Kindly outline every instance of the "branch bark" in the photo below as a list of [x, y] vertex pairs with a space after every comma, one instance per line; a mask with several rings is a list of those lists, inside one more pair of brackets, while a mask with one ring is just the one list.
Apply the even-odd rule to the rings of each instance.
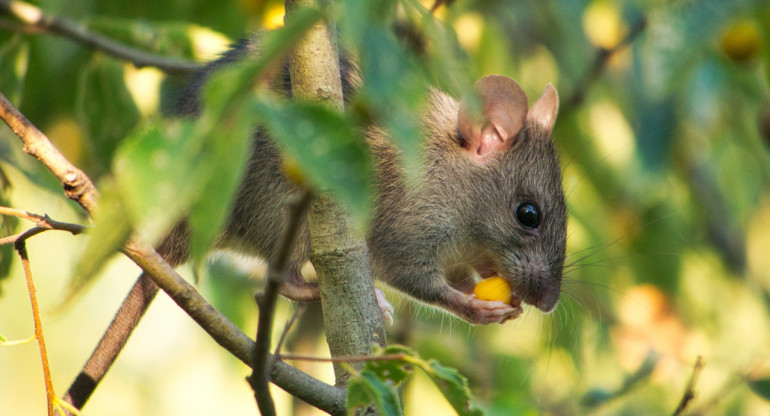
[[[358, 235], [347, 212], [333, 201], [329, 194], [321, 194], [308, 211], [311, 251], [310, 258], [318, 274], [326, 335], [332, 357], [349, 356], [363, 356], [371, 353], [373, 344], [384, 346], [386, 342], [382, 316], [376, 300], [369, 264], [368, 252], [364, 238]], [[320, 101], [341, 111], [344, 107], [339, 68], [335, 23], [329, 20], [312, 28], [298, 44], [290, 56], [290, 71], [293, 98]], [[291, 18], [291, 12], [302, 6], [331, 7], [332, 0], [286, 0], [287, 18]], [[346, 385], [349, 375], [342, 366], [335, 364], [336, 382], [338, 386]], [[354, 367], [363, 366], [361, 362], [352, 364]]]

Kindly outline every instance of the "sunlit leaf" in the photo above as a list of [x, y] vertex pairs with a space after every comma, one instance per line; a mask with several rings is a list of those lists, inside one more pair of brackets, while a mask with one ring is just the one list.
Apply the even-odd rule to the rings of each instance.
[[350, 207], [360, 223], [369, 215], [372, 199], [371, 187], [372, 165], [367, 146], [359, 132], [345, 116], [337, 111], [320, 104], [301, 102], [281, 102], [264, 100], [257, 105], [256, 112], [281, 149], [289, 155], [311, 184], [319, 189], [331, 191]]

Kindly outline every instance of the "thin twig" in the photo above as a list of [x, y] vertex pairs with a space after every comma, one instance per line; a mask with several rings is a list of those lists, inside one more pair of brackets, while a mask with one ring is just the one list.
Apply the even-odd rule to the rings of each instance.
[[299, 302], [291, 318], [285, 325], [284, 329], [274, 350], [274, 356], [278, 357], [290, 330], [293, 326], [298, 318], [306, 311], [307, 307], [307, 303], [303, 302]]
[[[68, 161], [57, 148], [53, 146], [47, 136], [34, 126], [4, 95], [0, 92], [0, 117], [24, 143], [24, 151], [42, 162], [61, 182], [66, 196], [81, 205], [89, 215], [93, 215], [97, 206], [98, 192], [90, 179], [83, 172]], [[7, 2], [0, 0], [0, 10]]]
[[[49, 230], [54, 230], [67, 231], [74, 235], [80, 234], [85, 232], [87, 228], [79, 224], [56, 221], [47, 215], [41, 215], [29, 212], [24, 210], [0, 206], [0, 215], [4, 215], [13, 216], [31, 221], [37, 224], [33, 229], [40, 229], [34, 234]], [[20, 233], [18, 234], [0, 239], [0, 245], [10, 243], [14, 243], [26, 233]]]
[[297, 236], [302, 219], [312, 198], [312, 193], [303, 190], [298, 200], [290, 206], [290, 214], [289, 221], [277, 253], [271, 261], [269, 265], [267, 283], [264, 293], [256, 298], [259, 310], [258, 326], [252, 366], [253, 371], [248, 380], [254, 391], [254, 395], [261, 414], [265, 416], [275, 416], [275, 405], [269, 390], [270, 372], [272, 365], [270, 352], [272, 329], [276, 302], [287, 271], [289, 258]]
[[694, 388], [698, 378], [704, 365], [703, 361], [702, 356], [698, 356], [691, 375], [682, 398], [679, 404], [676, 409], [672, 415], [677, 416], [681, 415], [690, 403], [695, 397], [695, 393]]
[[404, 353], [400, 353], [398, 354], [359, 356], [322, 357], [318, 357], [293, 354], [276, 354], [276, 358], [283, 360], [307, 361], [316, 362], [328, 362], [337, 363], [383, 361], [400, 360], [408, 356]]
[[39, 308], [28, 255], [26, 248], [25, 239], [20, 239], [16, 244], [16, 249], [21, 259], [25, 275], [32, 308], [35, 332], [35, 337], [38, 342], [40, 352], [46, 389], [48, 414], [49, 416], [53, 416], [54, 412], [55, 394], [52, 383], [50, 369], [47, 356], [42, 327]]
[[633, 25], [625, 37], [617, 44], [611, 48], [601, 48], [597, 49], [593, 63], [581, 81], [578, 82], [572, 94], [567, 101], [567, 107], [572, 109], [581, 104], [588, 91], [604, 70], [611, 57], [618, 53], [634, 42], [647, 26], [647, 18], [642, 15]]
[[182, 61], [148, 53], [122, 44], [103, 36], [88, 30], [83, 26], [71, 20], [61, 17], [54, 17], [46, 14], [39, 8], [29, 3], [16, 0], [0, 0], [0, 12], [7, 14], [17, 19], [33, 29], [43, 32], [62, 35], [88, 48], [97, 49], [121, 59], [130, 61], [138, 68], [151, 66], [170, 73], [185, 73], [194, 71], [202, 67], [201, 63]]

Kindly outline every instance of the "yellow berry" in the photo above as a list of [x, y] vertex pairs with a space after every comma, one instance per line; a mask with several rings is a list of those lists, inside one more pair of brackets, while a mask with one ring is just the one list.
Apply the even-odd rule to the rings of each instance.
[[721, 41], [722, 50], [731, 60], [739, 62], [746, 61], [757, 55], [761, 47], [762, 42], [759, 29], [756, 23], [751, 20], [742, 20], [735, 23], [726, 30], [722, 36]]
[[501, 301], [505, 303], [510, 303], [512, 299], [512, 292], [511, 287], [507, 281], [503, 278], [498, 276], [494, 276], [483, 280], [475, 285], [473, 292], [476, 296], [479, 299], [487, 301]]

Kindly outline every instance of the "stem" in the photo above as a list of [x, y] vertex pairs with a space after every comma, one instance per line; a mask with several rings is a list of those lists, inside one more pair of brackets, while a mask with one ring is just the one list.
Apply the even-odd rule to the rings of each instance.
[[46, 389], [48, 415], [53, 416], [54, 412], [55, 394], [52, 383], [50, 369], [45, 345], [39, 308], [28, 255], [26, 248], [25, 239], [19, 239], [15, 247], [21, 258], [29, 293], [33, 314], [35, 333], [35, 337], [38, 342], [40, 352]]
[[312, 197], [311, 193], [303, 191], [298, 201], [290, 206], [290, 219], [276, 256], [270, 261], [267, 283], [264, 293], [256, 298], [259, 308], [258, 327], [252, 365], [253, 373], [248, 379], [254, 391], [254, 396], [262, 416], [272, 416], [276, 414], [274, 402], [269, 389], [269, 384], [271, 365], [270, 347], [275, 308], [280, 289], [287, 271], [287, 266], [290, 254], [298, 233], [302, 219]]

